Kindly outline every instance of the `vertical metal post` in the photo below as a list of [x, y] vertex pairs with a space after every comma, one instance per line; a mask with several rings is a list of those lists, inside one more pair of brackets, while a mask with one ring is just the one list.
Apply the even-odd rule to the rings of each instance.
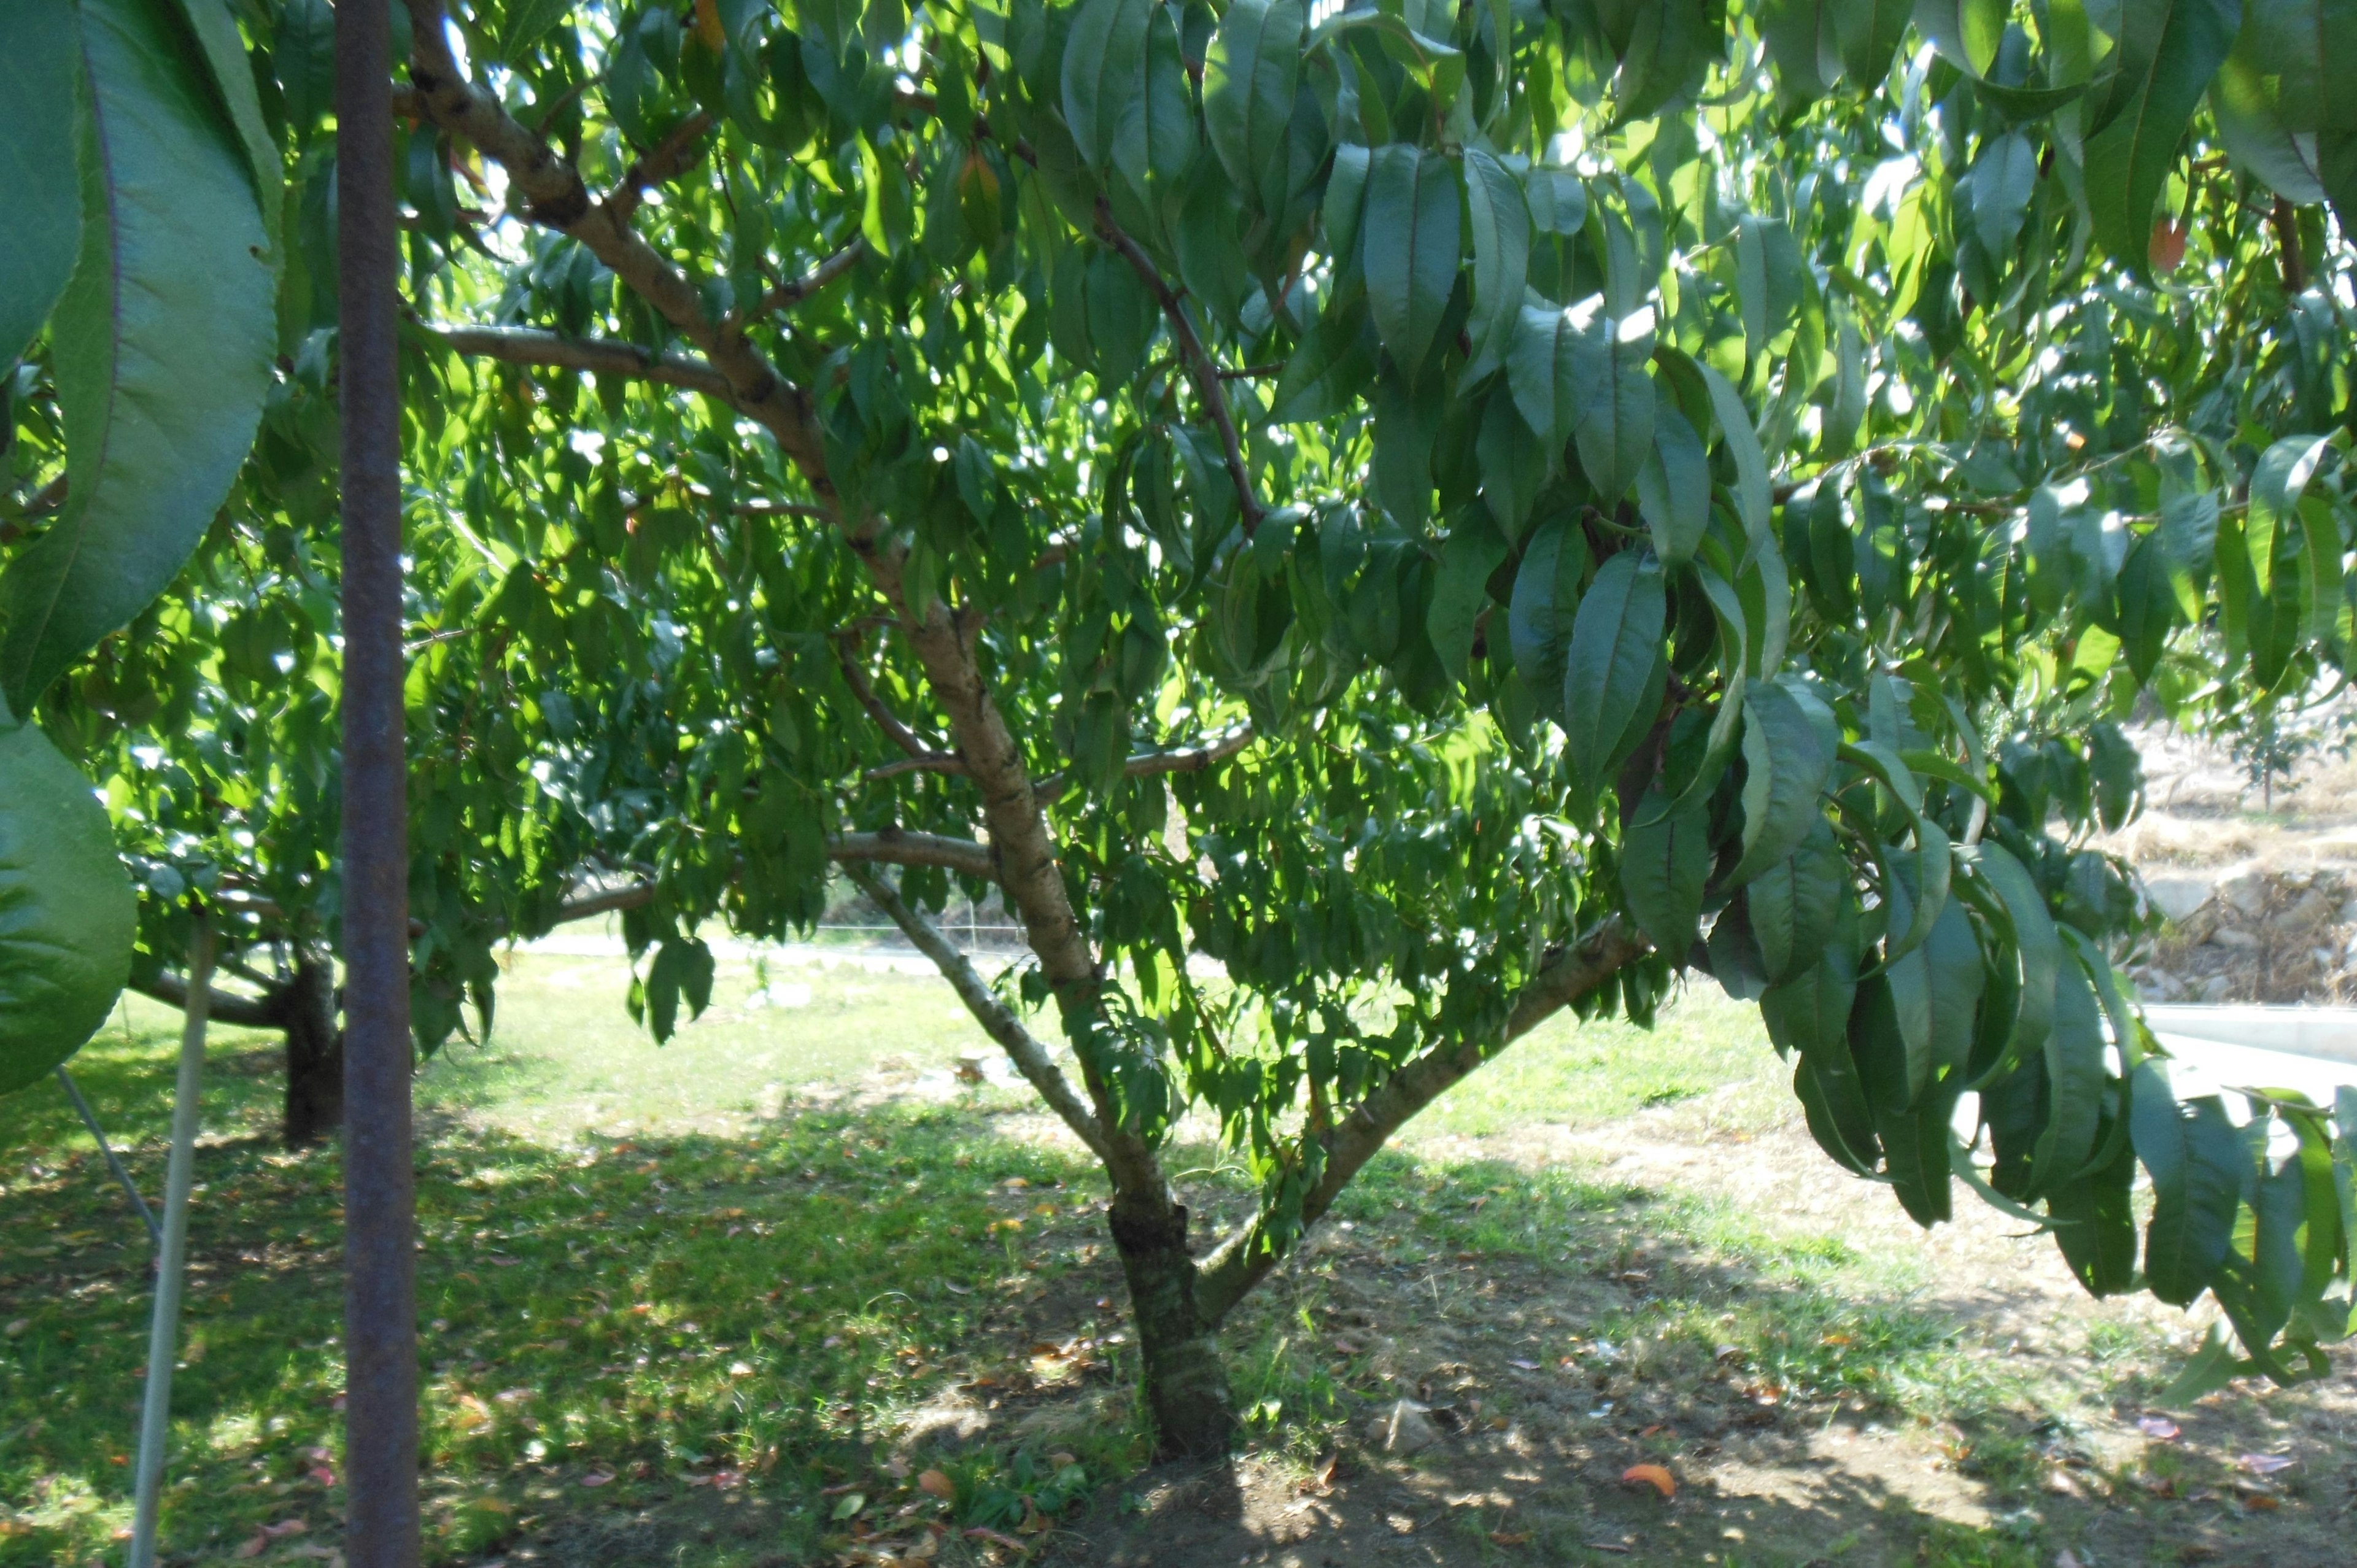
[[390, 28], [387, 0], [341, 0], [336, 10], [344, 671], [342, 931], [346, 968], [345, 1200], [347, 1560], [352, 1568], [415, 1568], [420, 1554], [411, 1095], [412, 1049], [408, 994], [406, 779], [403, 703], [400, 441], [395, 306], [399, 246], [393, 178]]
[[150, 1342], [135, 1484], [135, 1521], [128, 1568], [154, 1568], [162, 1479], [168, 1432], [169, 1404], [182, 1293], [188, 1222], [187, 1213], [193, 1176], [193, 1147], [199, 1125], [201, 1078], [215, 942], [209, 918], [200, 908], [194, 915], [188, 963], [188, 991], [177, 1079], [161, 1243], [157, 1251]]

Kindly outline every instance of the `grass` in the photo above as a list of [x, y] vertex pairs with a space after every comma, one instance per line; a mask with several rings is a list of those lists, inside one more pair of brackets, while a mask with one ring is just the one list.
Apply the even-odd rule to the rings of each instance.
[[[938, 981], [849, 968], [782, 970], [724, 961], [714, 1010], [657, 1050], [622, 1015], [617, 961], [542, 954], [518, 958], [490, 1045], [456, 1045], [421, 1072], [420, 1260], [429, 1562], [475, 1562], [529, 1541], [541, 1561], [774, 1565], [820, 1561], [865, 1533], [942, 1523], [1022, 1537], [1143, 1466], [1148, 1452], [1094, 1175], [1063, 1145], [1028, 1136], [1027, 1101], [947, 1077], [981, 1036]], [[1618, 1027], [1547, 1029], [1437, 1105], [1416, 1147], [1380, 1157], [1337, 1207], [1336, 1245], [1281, 1272], [1227, 1335], [1235, 1395], [1263, 1451], [1309, 1465], [1369, 1403], [1405, 1392], [1369, 1357], [1338, 1351], [1330, 1314], [1338, 1280], [1378, 1278], [1432, 1294], [1643, 1277], [1640, 1294], [1562, 1321], [1497, 1324], [1609, 1400], [1885, 1412], [1920, 1421], [1959, 1420], [2020, 1402], [2020, 1392], [1957, 1346], [1943, 1319], [1906, 1307], [1907, 1267], [1705, 1203], [1455, 1152], [1454, 1141], [1552, 1122], [1591, 1126], [1662, 1105], [1738, 1129], [1775, 1114], [1781, 1072], [1744, 1012], [1691, 1001], [1656, 1035]], [[339, 1530], [339, 1160], [333, 1149], [290, 1156], [274, 1146], [277, 1054], [266, 1039], [222, 1030], [210, 1067], [164, 1539], [187, 1562], [323, 1552]], [[38, 1090], [0, 1103], [0, 1568], [109, 1562], [129, 1522], [129, 1461], [147, 1312], [145, 1240], [59, 1094]], [[147, 1190], [159, 1189], [176, 1017], [136, 1004], [74, 1066]], [[959, 1410], [989, 1424], [976, 1444], [923, 1435]], [[906, 1094], [846, 1092], [884, 1063]], [[1230, 1176], [1199, 1177], [1214, 1207], [1243, 1198]], [[1995, 1546], [1925, 1560], [2009, 1565]]]

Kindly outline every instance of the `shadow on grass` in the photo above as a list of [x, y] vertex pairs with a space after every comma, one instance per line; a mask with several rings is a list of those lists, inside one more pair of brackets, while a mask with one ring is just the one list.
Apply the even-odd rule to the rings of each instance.
[[[1372, 1165], [1316, 1242], [1250, 1304], [1228, 1337], [1233, 1380], [1254, 1439], [1243, 1466], [1148, 1470], [1115, 1263], [1103, 1242], [1095, 1176], [1065, 1151], [1011, 1135], [985, 1105], [796, 1111], [750, 1134], [548, 1145], [449, 1122], [433, 1129], [419, 1159], [428, 1561], [556, 1564], [891, 1563], [930, 1539], [935, 1563], [1045, 1558], [1073, 1563], [1654, 1562], [2029, 1563], [2054, 1513], [2033, 1508], [2012, 1532], [1956, 1532], [1867, 1471], [1813, 1462], [1809, 1437], [1831, 1423], [1937, 1419], [1953, 1429], [1959, 1496], [2002, 1509], [2039, 1469], [2029, 1417], [1958, 1350], [1947, 1319], [1843, 1294], [1839, 1242], [1774, 1242], [1719, 1208], [1498, 1164], [1429, 1164], [1394, 1152]], [[230, 1041], [210, 1073], [164, 1537], [177, 1563], [326, 1553], [339, 1538], [339, 1157], [276, 1151], [272, 1047]], [[30, 1093], [0, 1108], [0, 1566], [108, 1561], [128, 1516], [129, 1463], [148, 1301], [145, 1242], [60, 1096]], [[150, 1192], [160, 1185], [169, 1047], [132, 1038], [88, 1051], [78, 1073]], [[1764, 1478], [1758, 1496], [1690, 1485], [1668, 1501], [1620, 1483], [1630, 1463], [1692, 1464], [1706, 1452], [1749, 1451]], [[1367, 1420], [1402, 1397], [1433, 1408], [1442, 1436], [1412, 1458], [1367, 1451]], [[1208, 1187], [1189, 1200], [1233, 1210], [1242, 1195]]]

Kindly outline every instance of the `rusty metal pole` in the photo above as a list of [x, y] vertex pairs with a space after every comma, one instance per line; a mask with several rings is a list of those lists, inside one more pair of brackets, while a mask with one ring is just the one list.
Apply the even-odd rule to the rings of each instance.
[[413, 1063], [408, 994], [406, 779], [403, 700], [400, 438], [395, 307], [398, 254], [393, 167], [389, 0], [341, 0], [336, 10], [344, 671], [342, 931], [346, 967], [345, 1208], [347, 1561], [352, 1568], [416, 1568], [420, 1555], [411, 1076]]

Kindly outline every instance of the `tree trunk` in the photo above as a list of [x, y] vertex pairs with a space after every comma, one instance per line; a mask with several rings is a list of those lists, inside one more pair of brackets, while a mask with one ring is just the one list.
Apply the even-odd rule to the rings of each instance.
[[332, 961], [307, 949], [298, 959], [295, 972], [278, 999], [285, 1017], [286, 1072], [283, 1137], [288, 1150], [312, 1147], [340, 1124], [343, 1106], [344, 1045], [338, 1016]]
[[1237, 1426], [1217, 1341], [1216, 1326], [1199, 1314], [1195, 1295], [1197, 1268], [1187, 1249], [1188, 1210], [1163, 1194], [1146, 1196], [1115, 1193], [1109, 1225], [1125, 1269], [1144, 1362], [1144, 1385], [1157, 1428], [1159, 1452], [1167, 1457], [1215, 1457], [1227, 1453]]

